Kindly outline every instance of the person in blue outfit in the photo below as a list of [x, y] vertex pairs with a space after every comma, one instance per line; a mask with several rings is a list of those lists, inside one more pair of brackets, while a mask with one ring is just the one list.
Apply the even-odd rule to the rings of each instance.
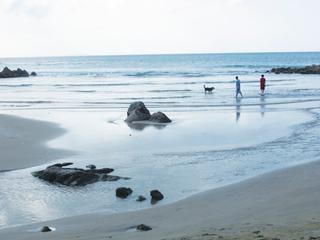
[[241, 83], [237, 75], [236, 78], [236, 98], [238, 98], [239, 93], [241, 96], [242, 98], [243, 96], [241, 90]]

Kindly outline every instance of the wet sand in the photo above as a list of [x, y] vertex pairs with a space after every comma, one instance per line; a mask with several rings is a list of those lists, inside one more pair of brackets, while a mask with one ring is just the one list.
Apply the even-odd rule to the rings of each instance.
[[[87, 240], [96, 239], [172, 239], [176, 240], [199, 239], [296, 239], [320, 239], [320, 209], [319, 205], [320, 195], [320, 162], [314, 162], [273, 172], [239, 183], [218, 189], [205, 192], [172, 204], [140, 211], [119, 214], [111, 216], [101, 213], [78, 216], [14, 228], [5, 229], [0, 231], [0, 238], [13, 240], [26, 239], [40, 240], [47, 239], [83, 239]], [[136, 232], [133, 227], [142, 223], [151, 226], [153, 230], [146, 232]], [[45, 225], [53, 227], [57, 230], [48, 234], [35, 231]]]
[[18, 117], [0, 114], [0, 153], [1, 151], [0, 160], [0, 171], [5, 171], [31, 167], [46, 163], [52, 160], [64, 157], [71, 154], [71, 152], [49, 148], [46, 144], [46, 142], [61, 135], [65, 132], [62, 128], [52, 123], [27, 119]]

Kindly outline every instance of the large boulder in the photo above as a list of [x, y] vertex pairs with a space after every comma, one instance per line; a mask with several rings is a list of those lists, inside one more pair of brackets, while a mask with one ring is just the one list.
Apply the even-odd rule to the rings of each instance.
[[298, 67], [286, 67], [272, 68], [271, 71], [273, 73], [278, 74], [282, 73], [287, 74], [320, 74], [320, 65], [310, 65], [312, 66]]
[[145, 106], [143, 102], [138, 101], [131, 104], [130, 105], [127, 111], [127, 117], [125, 121], [131, 123], [129, 122], [140, 121], [144, 121], [149, 120], [151, 116], [149, 111]]
[[16, 70], [11, 70], [7, 67], [5, 67], [0, 73], [0, 78], [6, 78], [23, 77], [29, 77], [29, 73], [25, 70], [23, 70], [19, 68]]
[[60, 184], [68, 186], [83, 186], [100, 181], [116, 181], [120, 179], [129, 179], [127, 178], [123, 178], [118, 176], [110, 175], [108, 174], [114, 171], [113, 169], [109, 168], [96, 169], [92, 169], [70, 168], [64, 168], [62, 167], [70, 165], [73, 163], [61, 163], [55, 164], [50, 166], [45, 169], [40, 171], [32, 172], [32, 175], [50, 183], [55, 184]]
[[148, 110], [143, 102], [139, 101], [138, 101], [131, 104], [130, 105], [127, 111], [127, 117], [125, 121], [129, 124], [134, 122], [145, 121], [150, 121], [154, 123], [170, 123], [171, 121], [165, 114], [161, 112], [157, 112], [150, 115], [150, 111]]
[[157, 113], [153, 113], [150, 118], [150, 121], [158, 123], [170, 123], [171, 121], [164, 113], [160, 112], [155, 112]]

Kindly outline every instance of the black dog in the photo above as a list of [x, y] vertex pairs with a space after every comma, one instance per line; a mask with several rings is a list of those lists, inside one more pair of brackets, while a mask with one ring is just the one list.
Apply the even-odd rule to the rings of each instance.
[[216, 88], [212, 87], [207, 87], [204, 85], [203, 85], [205, 93], [208, 93], [206, 92], [211, 93], [212, 93], [212, 91]]

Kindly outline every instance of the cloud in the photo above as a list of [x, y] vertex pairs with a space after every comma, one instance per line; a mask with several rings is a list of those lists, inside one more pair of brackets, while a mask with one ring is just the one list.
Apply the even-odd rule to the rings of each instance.
[[9, 6], [8, 11], [14, 14], [19, 15], [25, 15], [33, 17], [41, 18], [46, 17], [49, 13], [51, 9], [52, 5], [51, 6], [50, 1], [44, 0], [12, 0]]
[[1, 44], [6, 47], [0, 48], [0, 56], [72, 55], [103, 54], [136, 54], [159, 53], [216, 52], [276, 51], [290, 51], [319, 50], [320, 32], [312, 26], [320, 20], [317, 10], [320, 6], [320, 1], [316, 0], [303, 1], [299, 0], [197, 0], [0, 0], [0, 29], [2, 29]]

